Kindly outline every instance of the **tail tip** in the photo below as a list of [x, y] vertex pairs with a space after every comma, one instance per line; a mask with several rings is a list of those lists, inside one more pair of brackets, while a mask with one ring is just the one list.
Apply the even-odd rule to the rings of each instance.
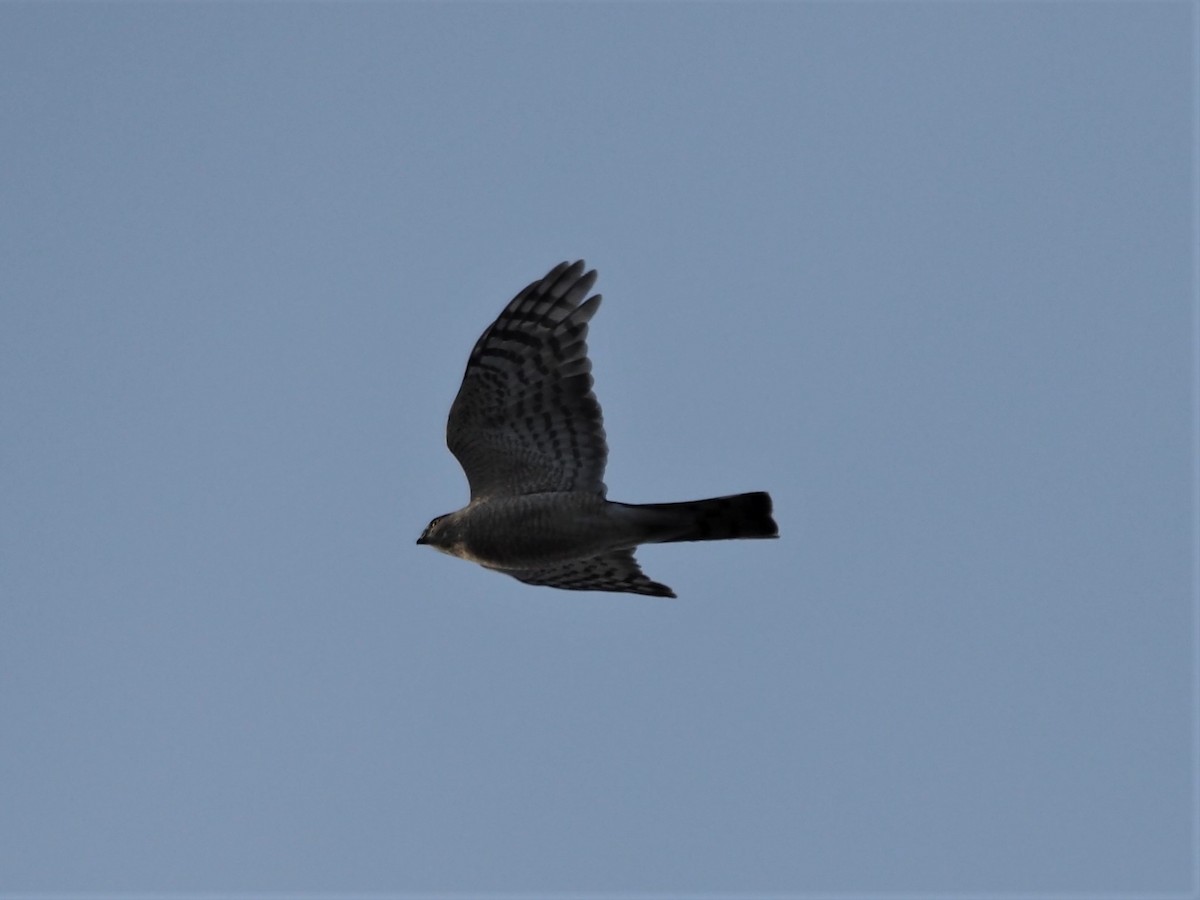
[[741, 510], [743, 514], [742, 523], [744, 530], [743, 537], [767, 538], [779, 538], [778, 526], [773, 517], [773, 503], [769, 493], [764, 491], [742, 494], [743, 506]]

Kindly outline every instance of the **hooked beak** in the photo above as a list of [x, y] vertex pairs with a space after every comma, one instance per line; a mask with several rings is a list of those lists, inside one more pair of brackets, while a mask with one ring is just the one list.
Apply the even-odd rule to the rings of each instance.
[[426, 535], [424, 533], [417, 539], [416, 544], [419, 545], [424, 545], [428, 543], [426, 539]]

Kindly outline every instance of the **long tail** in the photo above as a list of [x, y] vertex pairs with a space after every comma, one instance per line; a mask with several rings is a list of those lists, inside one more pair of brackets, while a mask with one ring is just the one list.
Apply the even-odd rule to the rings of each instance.
[[774, 538], [778, 538], [778, 527], [772, 516], [772, 500], [767, 492], [753, 492], [689, 502], [635, 505], [628, 508], [637, 511], [638, 517], [645, 525], [648, 533], [645, 542], [666, 542]]

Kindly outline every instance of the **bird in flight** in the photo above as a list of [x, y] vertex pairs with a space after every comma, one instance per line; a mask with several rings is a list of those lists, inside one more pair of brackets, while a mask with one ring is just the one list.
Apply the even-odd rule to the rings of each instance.
[[517, 294], [475, 344], [447, 424], [447, 445], [468, 476], [471, 498], [466, 508], [432, 519], [417, 542], [526, 582], [569, 590], [593, 590], [676, 597], [672, 589], [645, 576], [633, 555], [638, 544], [779, 537], [768, 492], [754, 492], [688, 502], [629, 505], [607, 500], [603, 478], [608, 451], [586, 347], [588, 324], [602, 302], [599, 294], [587, 297], [598, 275], [579, 261], [561, 264]]

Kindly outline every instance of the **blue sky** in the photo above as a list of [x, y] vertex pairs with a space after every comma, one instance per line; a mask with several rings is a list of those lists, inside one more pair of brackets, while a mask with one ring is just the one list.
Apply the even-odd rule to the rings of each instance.
[[[0, 7], [0, 415], [0, 891], [617, 892], [1088, 893], [1194, 892], [1195, 778], [1193, 7], [1185, 3], [438, 4], [5, 4]], [[774, 494], [781, 541], [650, 547], [638, 554], [648, 574], [676, 589], [678, 601], [536, 589], [413, 545], [426, 521], [465, 502], [466, 482], [444, 445], [444, 422], [471, 344], [511, 296], [562, 258], [597, 266], [605, 301], [589, 340], [612, 456], [606, 477], [613, 499], [651, 503], [765, 488]]]

